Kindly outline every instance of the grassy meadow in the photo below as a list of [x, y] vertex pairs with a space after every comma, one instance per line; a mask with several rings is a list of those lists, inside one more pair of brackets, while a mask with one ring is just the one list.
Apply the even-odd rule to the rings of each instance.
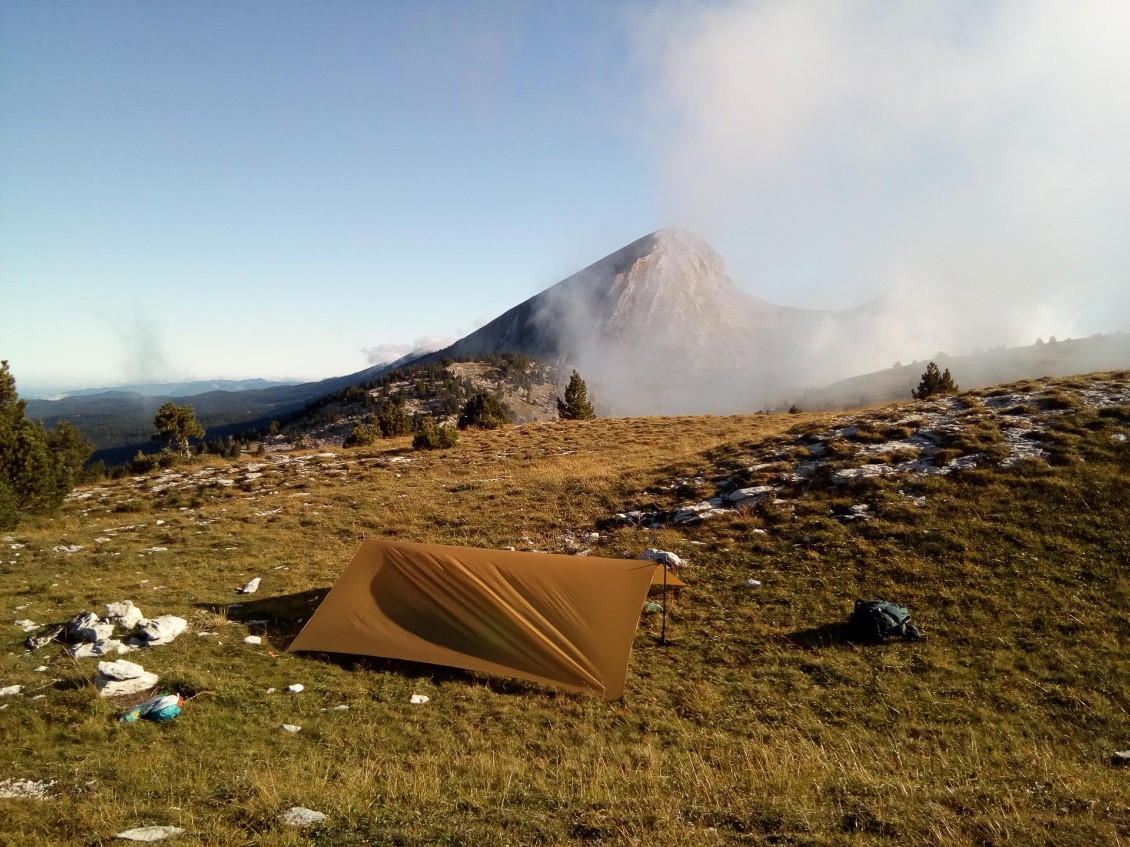
[[[24, 685], [23, 693], [0, 700], [0, 779], [49, 780], [50, 799], [0, 799], [0, 844], [97, 846], [129, 827], [167, 823], [187, 830], [168, 843], [187, 845], [525, 845], [529, 844], [1052, 845], [1130, 844], [1130, 769], [1111, 767], [1110, 753], [1130, 747], [1130, 445], [1114, 436], [1130, 431], [1130, 407], [1093, 410], [1066, 399], [1047, 439], [1052, 458], [911, 480], [891, 475], [833, 487], [818, 477], [787, 499], [678, 527], [612, 519], [625, 510], [660, 511], [703, 499], [762, 450], [849, 419], [831, 414], [594, 420], [464, 433], [453, 450], [420, 454], [404, 438], [275, 464], [268, 458], [174, 468], [181, 478], [128, 478], [81, 490], [55, 515], [22, 523], [0, 547], [0, 686]], [[659, 615], [641, 617], [622, 703], [428, 665], [284, 653], [287, 644], [365, 537], [635, 558], [648, 546], [679, 553], [688, 587], [668, 602], [667, 644], [659, 643]], [[52, 624], [127, 598], [149, 616], [180, 614], [191, 628], [171, 644], [124, 656], [161, 675], [161, 688], [192, 696], [176, 721], [125, 725], [91, 684], [97, 659], [72, 659], [58, 643], [27, 654], [17, 618]], [[842, 626], [856, 599], [876, 595], [908, 605], [927, 640], [864, 646], [848, 643]], [[325, 823], [304, 830], [284, 827], [277, 815], [295, 804], [326, 813]], [[976, 430], [976, 449], [990, 455], [1002, 432], [986, 423]], [[836, 516], [858, 503], [871, 504], [871, 520], [847, 523]], [[235, 589], [258, 575], [259, 593], [243, 598]], [[857, 413], [880, 420], [892, 416], [878, 408]], [[1087, 388], [1078, 378], [1060, 392]]]

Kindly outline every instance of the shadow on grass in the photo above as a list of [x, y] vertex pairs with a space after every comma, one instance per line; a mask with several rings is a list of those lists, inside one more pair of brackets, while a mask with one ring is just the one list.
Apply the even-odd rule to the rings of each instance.
[[855, 643], [851, 637], [849, 625], [845, 622], [835, 622], [793, 632], [785, 636], [786, 640], [795, 646], [805, 649], [812, 650], [834, 646], [841, 646]]
[[[494, 693], [505, 694], [539, 695], [551, 698], [561, 696], [562, 692], [522, 680], [491, 677], [462, 669], [416, 662], [363, 655], [314, 651], [302, 651], [296, 655], [334, 665], [351, 672], [394, 673], [410, 679], [427, 679], [437, 683], [448, 681], [487, 686]], [[251, 632], [268, 636], [272, 643], [286, 650], [329, 591], [328, 587], [286, 595], [242, 601], [232, 604], [196, 604], [200, 609], [219, 614], [225, 614], [228, 620], [244, 624]]]
[[361, 655], [302, 651], [299, 655], [339, 667], [350, 672], [392, 673], [411, 680], [427, 680], [436, 684], [446, 682], [485, 687], [497, 694], [532, 696], [540, 696], [551, 700], [568, 694], [564, 692], [532, 682], [511, 678], [491, 676], [458, 668], [403, 660]]
[[292, 594], [241, 601], [229, 604], [208, 603], [196, 605], [201, 609], [226, 616], [228, 620], [243, 624], [256, 634], [268, 635], [272, 641], [285, 649], [297, 635], [329, 591], [329, 587]]

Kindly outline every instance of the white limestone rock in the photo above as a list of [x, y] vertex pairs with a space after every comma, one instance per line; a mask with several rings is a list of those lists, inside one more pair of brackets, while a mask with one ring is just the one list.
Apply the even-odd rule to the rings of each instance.
[[186, 620], [177, 616], [166, 615], [151, 619], [143, 619], [138, 625], [138, 637], [144, 646], [158, 646], [170, 643], [187, 629], [188, 624]]
[[94, 643], [110, 638], [113, 632], [113, 624], [89, 612], [83, 612], [78, 615], [67, 624], [67, 634], [70, 639]]
[[298, 827], [304, 827], [313, 825], [324, 821], [327, 816], [323, 813], [319, 812], [303, 807], [296, 806], [288, 809], [281, 813], [279, 817], [280, 822], [287, 826]]
[[71, 655], [75, 658], [84, 658], [99, 657], [111, 654], [122, 655], [132, 652], [135, 648], [116, 639], [108, 639], [93, 643], [81, 643], [71, 648]]
[[158, 675], [144, 670], [143, 666], [124, 660], [118, 660], [113, 662], [99, 662], [98, 669], [94, 682], [102, 697], [112, 697], [139, 693], [155, 687], [159, 681]]
[[248, 582], [238, 590], [240, 594], [252, 594], [258, 591], [261, 581], [261, 577], [256, 577]]
[[185, 832], [184, 828], [171, 826], [145, 826], [135, 828], [118, 833], [115, 838], [140, 842], [156, 842]]
[[771, 498], [774, 494], [774, 487], [765, 485], [767, 486], [757, 486], [738, 489], [727, 495], [727, 499], [732, 503], [737, 504], [751, 505], [763, 502]]
[[682, 567], [685, 563], [677, 554], [655, 548], [648, 548], [638, 557], [642, 560], [648, 560], [675, 568]]
[[127, 630], [133, 629], [144, 617], [140, 609], [129, 600], [124, 600], [118, 602], [105, 604], [105, 619], [115, 625]]
[[697, 522], [727, 513], [725, 509], [721, 508], [722, 502], [721, 498], [712, 498], [712, 499], [695, 504], [680, 507], [676, 509], [672, 517], [672, 522], [676, 524], [683, 524]]
[[39, 781], [8, 778], [0, 782], [0, 799], [19, 799], [23, 798], [45, 800], [51, 797], [47, 790], [53, 785], [55, 781]]

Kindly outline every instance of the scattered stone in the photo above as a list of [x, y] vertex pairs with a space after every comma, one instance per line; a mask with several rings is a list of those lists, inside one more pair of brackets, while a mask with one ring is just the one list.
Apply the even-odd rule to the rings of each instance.
[[728, 500], [736, 505], [751, 505], [764, 502], [772, 497], [775, 494], [773, 486], [764, 485], [759, 486], [744, 488], [736, 490], [727, 495]]
[[348, 711], [350, 708], [350, 706], [346, 704], [342, 704], [337, 706], [333, 707], [333, 711]]
[[291, 685], [287, 687], [288, 692], [293, 693], [301, 693], [304, 689], [304, 685], [297, 683]]
[[1127, 434], [1119, 432], [1112, 435], [1112, 440], [1119, 443], [1123, 443], [1127, 442], [1128, 438]]
[[133, 629], [144, 617], [140, 609], [129, 600], [105, 604], [105, 619], [115, 625], [127, 630]]
[[68, 636], [71, 640], [89, 642], [93, 643], [103, 641], [111, 637], [114, 628], [112, 623], [97, 616], [90, 612], [82, 612], [74, 617], [67, 625], [66, 631]]
[[768, 532], [765, 530], [760, 528], [756, 528], [752, 530], [752, 534], [762, 536], [768, 536]]
[[23, 689], [23, 685], [13, 685], [1, 688], [0, 689], [0, 697], [17, 696]]
[[665, 611], [662, 605], [658, 603], [648, 601], [644, 603], [643, 612], [650, 614], [659, 613]]
[[1126, 750], [1118, 751], [1112, 754], [1111, 761], [1111, 765], [1119, 767], [1130, 767], [1130, 749]]
[[184, 632], [188, 625], [187, 621], [183, 618], [171, 615], [166, 615], [151, 619], [143, 619], [138, 625], [137, 640], [140, 646], [159, 646], [170, 643], [177, 637]]
[[275, 688], [268, 688], [265, 693], [267, 694], [271, 694], [276, 693], [277, 689]]
[[66, 627], [62, 624], [50, 626], [38, 635], [32, 636], [25, 640], [25, 644], [29, 650], [34, 651], [60, 638], [64, 633]]
[[41, 665], [34, 669], [34, 672], [40, 673], [45, 672], [49, 669], [47, 665]]
[[302, 827], [313, 825], [324, 821], [327, 816], [323, 813], [319, 812], [303, 807], [296, 806], [288, 809], [281, 813], [279, 817], [280, 822], [287, 826]]
[[32, 632], [39, 627], [39, 625], [29, 620], [19, 620], [15, 621], [15, 625], [19, 626], [24, 633]]
[[11, 778], [0, 781], [0, 799], [19, 799], [24, 798], [45, 800], [51, 797], [47, 790], [56, 782], [43, 780], [39, 781], [25, 780]]
[[85, 548], [81, 545], [58, 545], [52, 548], [54, 552], [69, 555], [75, 553]]
[[143, 692], [155, 687], [159, 681], [159, 677], [154, 673], [146, 672], [142, 666], [125, 660], [119, 660], [112, 662], [99, 662], [98, 669], [94, 682], [102, 697], [110, 697]]
[[873, 478], [893, 474], [897, 472], [895, 468], [886, 464], [876, 464], [872, 465], [865, 465], [854, 468], [847, 468], [834, 471], [831, 476], [832, 483], [838, 485], [856, 480]]
[[184, 828], [169, 826], [144, 826], [118, 833], [115, 838], [140, 842], [156, 842], [185, 832]]
[[256, 577], [248, 582], [238, 590], [240, 594], [252, 594], [258, 591], [261, 581], [261, 577]]
[[152, 547], [143, 549], [141, 552], [143, 553], [156, 553], [167, 552], [167, 547], [154, 546]]
[[292, 733], [296, 733], [301, 730], [301, 726], [290, 724], [285, 723], [281, 725], [282, 730]]
[[410, 704], [416, 705], [420, 705], [428, 703], [431, 698], [425, 695], [417, 694], [413, 694], [410, 699]]
[[744, 581], [743, 587], [748, 588], [760, 588], [763, 584], [758, 580], [750, 578]]
[[249, 635], [243, 639], [244, 643], [252, 645], [258, 645], [262, 644], [262, 637], [254, 635]]
[[682, 524], [698, 522], [720, 515], [726, 514], [726, 510], [722, 508], [722, 498], [713, 498], [700, 503], [677, 508], [672, 517], [672, 522], [676, 524]]
[[73, 646], [70, 651], [71, 655], [75, 658], [84, 658], [99, 657], [113, 653], [123, 655], [132, 652], [135, 648], [116, 639], [106, 639], [93, 643], [83, 643]]
[[682, 567], [685, 563], [677, 554], [655, 548], [648, 548], [638, 557], [642, 560], [649, 560], [675, 568]]

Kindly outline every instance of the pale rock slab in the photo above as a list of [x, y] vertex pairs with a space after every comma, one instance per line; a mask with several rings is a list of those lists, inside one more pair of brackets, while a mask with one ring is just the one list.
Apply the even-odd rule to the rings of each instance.
[[188, 624], [186, 620], [177, 616], [166, 615], [151, 619], [143, 619], [138, 625], [138, 637], [144, 646], [160, 646], [171, 642], [187, 629]]
[[105, 619], [115, 625], [127, 630], [133, 629], [144, 617], [140, 609], [129, 600], [105, 604]]
[[83, 612], [78, 615], [67, 624], [67, 634], [71, 639], [95, 643], [109, 639], [113, 632], [113, 624], [108, 621], [102, 619], [90, 612]]
[[303, 807], [296, 806], [288, 809], [281, 813], [279, 817], [280, 822], [287, 826], [302, 827], [313, 825], [324, 821], [327, 816], [323, 813], [319, 812]]
[[111, 697], [142, 692], [150, 689], [157, 685], [159, 678], [156, 674], [145, 671], [143, 667], [125, 660], [119, 660], [112, 662], [99, 662], [98, 669], [94, 682], [102, 697]]
[[140, 842], [155, 842], [184, 833], [184, 828], [171, 826], [145, 826], [135, 828], [118, 833], [115, 838]]

